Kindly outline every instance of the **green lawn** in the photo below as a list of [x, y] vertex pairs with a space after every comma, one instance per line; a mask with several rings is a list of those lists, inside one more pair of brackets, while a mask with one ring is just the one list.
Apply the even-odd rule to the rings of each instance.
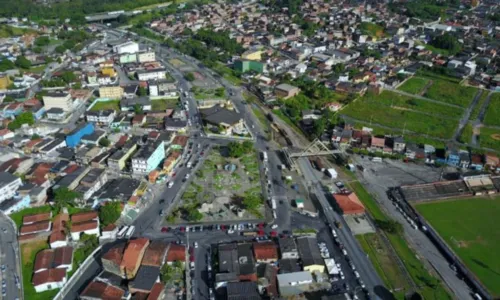
[[467, 266], [481, 281], [489, 290], [495, 298], [500, 296], [500, 255], [500, 228], [497, 221], [500, 210], [500, 196], [490, 198], [475, 198], [438, 202], [425, 203], [417, 205], [416, 209], [429, 221], [432, 226], [448, 244]]
[[[401, 130], [404, 128], [409, 131], [421, 134], [427, 134], [431, 136], [442, 138], [450, 138], [459, 121], [447, 119], [451, 117], [458, 117], [460, 109], [444, 106], [437, 105], [427, 101], [410, 98], [387, 91], [379, 95], [375, 95], [370, 93], [348, 105], [348, 106], [340, 111], [340, 114], [348, 116], [358, 120], [382, 125]], [[412, 111], [406, 110], [411, 108]], [[446, 120], [443, 116], [447, 116]], [[420, 113], [425, 112], [426, 114]]]
[[362, 22], [360, 25], [360, 29], [362, 33], [370, 36], [379, 38], [383, 36], [384, 34], [384, 27], [383, 27], [380, 25], [374, 23], [366, 22]]
[[117, 111], [120, 111], [120, 100], [110, 100], [112, 101], [101, 102], [97, 102], [91, 109], [91, 111], [98, 111], [110, 109]]
[[31, 72], [36, 73], [41, 73], [45, 70], [46, 66], [45, 64], [41, 65], [32, 67], [27, 71]]
[[36, 31], [32, 29], [19, 28], [7, 25], [0, 25], [0, 38], [7, 38], [15, 36], [21, 36], [26, 33], [36, 33]]
[[398, 90], [413, 94], [419, 94], [425, 87], [429, 82], [430, 80], [426, 78], [418, 77], [412, 77], [399, 87]]
[[489, 91], [483, 91], [481, 96], [476, 106], [474, 107], [472, 112], [471, 113], [469, 120], [473, 121], [477, 119], [479, 115], [481, 109], [489, 93]]
[[[480, 130], [479, 139], [479, 143], [481, 147], [490, 148], [500, 152], [500, 129], [489, 128], [487, 127], [481, 127]], [[494, 139], [493, 135], [498, 135], [498, 139]]]
[[466, 124], [461, 134], [460, 138], [459, 138], [462, 143], [469, 144], [471, 141], [473, 133], [473, 128], [471, 124]]
[[32, 284], [32, 280], [35, 257], [38, 252], [49, 247], [47, 240], [42, 240], [40, 241], [33, 241], [26, 244], [22, 244], [20, 247], [21, 256], [22, 272], [23, 279], [24, 299], [37, 300], [42, 300], [53, 299], [57, 293], [59, 289], [38, 293], [37, 294]]
[[427, 91], [424, 96], [428, 98], [465, 107], [469, 105], [477, 92], [477, 89], [473, 87], [462, 86], [454, 82], [442, 79], [436, 79], [432, 79], [433, 83]]
[[177, 98], [175, 99], [163, 99], [153, 100], [151, 101], [152, 107], [152, 111], [164, 111], [168, 109], [172, 109], [176, 107], [178, 103], [179, 102]]
[[500, 93], [496, 92], [498, 93], [495, 93], [491, 96], [489, 105], [487, 108], [484, 120], [484, 124], [487, 125], [491, 125], [500, 126]]
[[431, 51], [435, 54], [439, 54], [445, 56], [449, 56], [450, 54], [449, 50], [437, 48], [432, 45], [428, 44], [426, 44], [425, 47], [426, 49]]

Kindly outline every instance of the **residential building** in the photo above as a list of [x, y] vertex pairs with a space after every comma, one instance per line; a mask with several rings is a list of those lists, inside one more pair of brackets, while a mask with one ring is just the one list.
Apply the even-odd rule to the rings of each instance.
[[290, 297], [301, 294], [311, 290], [308, 288], [314, 283], [313, 278], [310, 272], [302, 271], [303, 272], [298, 272], [282, 274], [278, 274], [277, 277], [278, 285], [281, 298], [282, 297]]
[[116, 99], [120, 99], [123, 97], [124, 93], [124, 89], [120, 86], [103, 86], [99, 87], [99, 95], [101, 98]]
[[360, 215], [365, 213], [365, 207], [354, 192], [347, 192], [343, 193], [336, 193], [332, 195], [343, 212], [344, 215]]
[[159, 282], [160, 274], [160, 267], [155, 266], [141, 265], [137, 272], [137, 273], [133, 280], [129, 282], [128, 286], [131, 293], [149, 293], [157, 282]]
[[[231, 135], [234, 133], [244, 133], [245, 131], [244, 123], [239, 113], [217, 105], [211, 106], [213, 107], [203, 109], [199, 109], [201, 116], [203, 121], [215, 127], [220, 134]], [[222, 131], [219, 130], [222, 128]]]
[[55, 268], [59, 268], [64, 269], [68, 272], [72, 270], [73, 256], [73, 247], [67, 246], [65, 247], [61, 247], [54, 249], [44, 249], [37, 253], [35, 258], [33, 272], [36, 273]]
[[66, 119], [67, 113], [61, 108], [56, 107], [52, 107], [46, 111], [47, 118], [50, 120], [59, 121], [63, 121]]
[[136, 72], [138, 80], [143, 81], [156, 80], [160, 80], [165, 79], [166, 69], [164, 68], [154, 68], [156, 69], [151, 69], [139, 70]]
[[78, 241], [82, 233], [89, 235], [95, 235], [99, 236], [100, 232], [99, 227], [99, 220], [98, 215], [96, 211], [92, 211], [88, 212], [85, 212], [73, 214], [71, 217], [72, 226], [71, 227], [71, 236], [74, 241]]
[[23, 225], [20, 230], [20, 235], [25, 235], [44, 232], [49, 232], [51, 229], [51, 222], [49, 221], [41, 221], [31, 224]]
[[228, 282], [226, 287], [227, 295], [227, 300], [238, 300], [242, 299], [249, 300], [258, 300], [262, 299], [259, 293], [256, 282]]
[[132, 155], [136, 150], [137, 149], [137, 145], [136, 143], [132, 143], [129, 147], [124, 147], [121, 149], [112, 154], [108, 159], [108, 167], [112, 170], [117, 172], [123, 170], [126, 164], [126, 162]]
[[297, 240], [297, 244], [304, 271], [307, 271], [311, 273], [316, 272], [324, 273], [325, 268], [324, 261], [322, 257], [318, 245], [316, 237], [298, 237]]
[[115, 46], [113, 47], [113, 51], [118, 54], [133, 53], [139, 52], [139, 44], [135, 42], [129, 41]]
[[163, 141], [158, 141], [154, 142], [151, 142], [143, 146], [139, 150], [132, 158], [132, 172], [135, 174], [147, 174], [157, 167], [160, 163], [165, 157], [165, 152], [164, 145]]
[[146, 300], [159, 300], [164, 299], [165, 295], [165, 285], [161, 283], [158, 282], [154, 284]]
[[73, 100], [70, 93], [67, 91], [63, 91], [65, 92], [50, 92], [43, 96], [43, 99], [45, 110], [48, 111], [52, 108], [59, 108], [66, 112], [72, 111], [74, 109]]
[[170, 243], [168, 248], [167, 255], [166, 259], [165, 259], [168, 265], [172, 265], [175, 262], [179, 262], [184, 263], [186, 260], [186, 249], [184, 245], [180, 245], [172, 243]]
[[11, 174], [7, 172], [0, 172], [0, 203], [15, 196], [16, 193], [19, 188], [22, 184], [22, 180], [18, 177]]
[[145, 238], [138, 238], [130, 241], [125, 249], [122, 260], [120, 266], [122, 277], [129, 279], [133, 279], [136, 275], [138, 271], [145, 252], [149, 244], [149, 240]]
[[99, 145], [99, 141], [107, 135], [106, 131], [102, 130], [95, 130], [93, 133], [82, 136], [81, 141], [83, 143], [88, 145], [92, 145], [96, 146]]
[[262, 263], [270, 263], [277, 262], [278, 260], [278, 253], [276, 244], [272, 241], [268, 241], [270, 242], [261, 242], [253, 243], [253, 249], [255, 258], [257, 262]]
[[50, 269], [39, 272], [34, 274], [32, 278], [32, 282], [36, 292], [38, 293], [46, 291], [55, 289], [59, 289], [63, 287], [67, 280], [66, 273], [66, 269], [58, 268]]
[[79, 296], [79, 299], [84, 300], [121, 300], [126, 299], [125, 295], [125, 291], [118, 287], [99, 280], [94, 280], [88, 284]]
[[176, 118], [165, 117], [164, 120], [164, 122], [165, 130], [169, 131], [180, 132], [185, 132], [187, 129], [187, 121], [185, 120], [180, 119]]
[[104, 270], [119, 276], [122, 277], [121, 264], [126, 246], [126, 242], [122, 242], [112, 246], [106, 253], [102, 255], [101, 260]]
[[275, 88], [274, 92], [276, 96], [282, 98], [286, 99], [290, 98], [299, 94], [300, 90], [298, 87], [293, 86], [289, 84], [284, 83], [277, 86]]
[[114, 110], [104, 110], [100, 111], [87, 111], [85, 114], [87, 121], [97, 123], [98, 125], [109, 126], [113, 121], [116, 115]]
[[177, 87], [174, 81], [165, 79], [161, 80], [148, 81], [149, 93], [149, 95], [153, 97], [158, 96], [174, 97], [178, 95], [177, 92]]
[[280, 237], [278, 241], [279, 246], [281, 255], [281, 259], [298, 259], [299, 257], [298, 249], [294, 239], [291, 237]]
[[84, 200], [87, 200], [107, 182], [107, 174], [105, 169], [93, 168], [81, 179], [79, 188], [78, 186], [76, 190], [82, 194]]
[[152, 241], [146, 250], [141, 264], [144, 266], [148, 266], [161, 267], [165, 263], [167, 251], [169, 247], [168, 243], [161, 241]]
[[155, 53], [154, 51], [146, 51], [148, 52], [143, 52], [137, 53], [137, 60], [139, 63], [152, 62], [156, 60]]
[[94, 127], [93, 123], [85, 123], [80, 125], [72, 131], [66, 136], [66, 143], [68, 147], [73, 148], [77, 146], [80, 142], [83, 136], [85, 135], [92, 134], [94, 131]]

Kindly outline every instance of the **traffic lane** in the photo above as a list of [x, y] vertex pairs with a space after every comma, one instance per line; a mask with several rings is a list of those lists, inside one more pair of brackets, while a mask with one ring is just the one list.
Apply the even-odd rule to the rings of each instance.
[[[0, 240], [2, 257], [1, 264], [5, 266], [5, 271], [2, 271], [2, 283], [4, 279], [5, 281], [6, 297], [2, 297], [5, 299], [15, 299], [19, 297], [20, 292], [17, 286], [16, 281], [16, 277], [20, 278], [17, 271], [18, 267], [18, 261], [16, 253], [17, 245], [16, 235], [15, 230], [11, 222], [5, 216], [0, 219], [0, 227], [2, 231], [0, 233]], [[2, 286], [3, 289], [3, 283]]]
[[209, 299], [209, 287], [207, 265], [207, 259], [208, 249], [209, 245], [199, 243], [199, 247], [194, 250], [195, 256], [194, 260], [195, 262], [195, 268], [194, 273], [195, 271], [196, 287], [196, 295], [198, 299]]

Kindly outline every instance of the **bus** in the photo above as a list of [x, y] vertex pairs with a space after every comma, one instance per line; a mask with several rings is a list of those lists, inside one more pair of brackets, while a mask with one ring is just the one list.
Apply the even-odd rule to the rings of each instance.
[[123, 238], [125, 234], [128, 230], [129, 227], [127, 226], [123, 226], [123, 227], [117, 234], [117, 238]]
[[130, 238], [134, 232], [135, 230], [135, 226], [132, 225], [128, 230], [125, 236], [126, 238]]

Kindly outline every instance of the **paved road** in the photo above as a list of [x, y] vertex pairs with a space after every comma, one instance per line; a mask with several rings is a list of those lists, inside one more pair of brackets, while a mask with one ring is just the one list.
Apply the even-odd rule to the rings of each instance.
[[19, 279], [19, 248], [16, 231], [11, 221], [2, 213], [0, 216], [0, 262], [3, 268], [4, 265], [6, 269], [1, 271], [0, 275], [2, 283], [2, 294], [5, 288], [6, 296], [1, 297], [3, 299], [14, 299], [21, 298], [20, 284], [18, 288], [17, 282], [21, 283]]
[[[348, 255], [352, 260], [358, 271], [368, 290], [370, 295], [374, 295], [374, 289], [383, 286], [383, 283], [369, 260], [352, 234], [343, 218], [335, 211], [333, 209], [325, 195], [319, 179], [318, 179], [312, 166], [307, 158], [299, 158], [297, 162], [305, 179], [309, 184], [311, 194], [315, 195], [319, 202], [330, 227], [335, 229], [341, 242], [343, 243]], [[339, 222], [342, 224], [341, 228], [336, 228], [335, 222]]]

